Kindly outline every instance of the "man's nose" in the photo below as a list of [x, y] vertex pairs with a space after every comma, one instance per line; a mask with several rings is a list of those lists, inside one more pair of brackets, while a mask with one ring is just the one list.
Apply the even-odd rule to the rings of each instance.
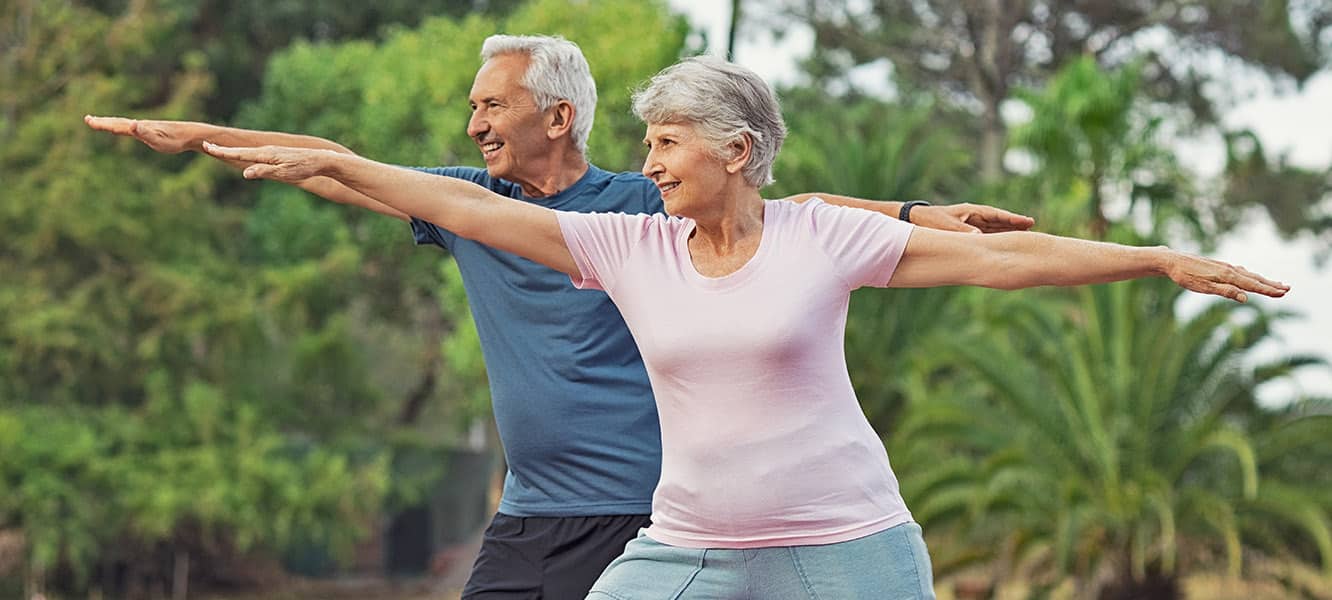
[[475, 138], [484, 133], [489, 129], [488, 123], [480, 111], [474, 111], [469, 119], [467, 127], [467, 133], [469, 137]]

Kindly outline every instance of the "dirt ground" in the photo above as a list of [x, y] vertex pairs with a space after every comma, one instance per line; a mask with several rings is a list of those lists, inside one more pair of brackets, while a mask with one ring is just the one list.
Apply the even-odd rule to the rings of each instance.
[[294, 583], [279, 589], [250, 592], [243, 595], [215, 595], [199, 596], [199, 600], [389, 600], [457, 600], [460, 596], [460, 586], [434, 579], [395, 581], [376, 579], [313, 581]]

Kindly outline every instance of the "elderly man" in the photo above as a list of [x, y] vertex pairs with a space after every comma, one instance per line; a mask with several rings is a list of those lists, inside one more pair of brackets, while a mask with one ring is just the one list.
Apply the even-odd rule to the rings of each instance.
[[[657, 415], [644, 365], [620, 314], [602, 291], [574, 289], [565, 274], [471, 240], [398, 210], [325, 177], [309, 177], [296, 185], [329, 200], [359, 206], [409, 222], [417, 243], [445, 247], [457, 261], [478, 330], [490, 380], [492, 403], [508, 466], [500, 508], [486, 531], [463, 598], [559, 599], [584, 597], [597, 577], [649, 521], [653, 489], [659, 477], [661, 452]], [[433, 174], [467, 180], [502, 195], [556, 209], [579, 212], [657, 213], [664, 210], [658, 186], [638, 173], [610, 173], [588, 163], [585, 154], [596, 101], [595, 83], [578, 46], [560, 38], [493, 36], [484, 42], [481, 66], [469, 96], [472, 112], [467, 131], [480, 148], [486, 168], [450, 167], [422, 169]], [[345, 147], [320, 138], [272, 132], [248, 131], [205, 124], [87, 117], [91, 128], [135, 137], [160, 152], [200, 151], [205, 140], [224, 146], [292, 146], [350, 153]], [[997, 209], [963, 204], [937, 207], [821, 196], [833, 202], [884, 212], [932, 228], [981, 232], [1027, 229], [1032, 220]]]

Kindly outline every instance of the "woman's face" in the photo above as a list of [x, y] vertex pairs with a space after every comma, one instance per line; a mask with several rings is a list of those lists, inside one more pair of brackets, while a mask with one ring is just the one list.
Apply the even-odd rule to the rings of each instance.
[[729, 180], [734, 174], [728, 171], [727, 162], [715, 155], [713, 146], [696, 132], [692, 124], [649, 124], [644, 140], [649, 152], [641, 172], [656, 184], [661, 193], [666, 212], [673, 215], [691, 216], [714, 202], [724, 190]]

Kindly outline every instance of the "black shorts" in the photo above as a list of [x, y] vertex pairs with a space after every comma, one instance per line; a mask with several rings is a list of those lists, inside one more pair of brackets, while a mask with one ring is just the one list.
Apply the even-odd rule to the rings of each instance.
[[626, 544], [651, 523], [648, 515], [628, 515], [581, 517], [516, 517], [497, 513], [485, 532], [481, 548], [462, 595], [462, 600], [581, 600], [611, 561], [623, 553]]

